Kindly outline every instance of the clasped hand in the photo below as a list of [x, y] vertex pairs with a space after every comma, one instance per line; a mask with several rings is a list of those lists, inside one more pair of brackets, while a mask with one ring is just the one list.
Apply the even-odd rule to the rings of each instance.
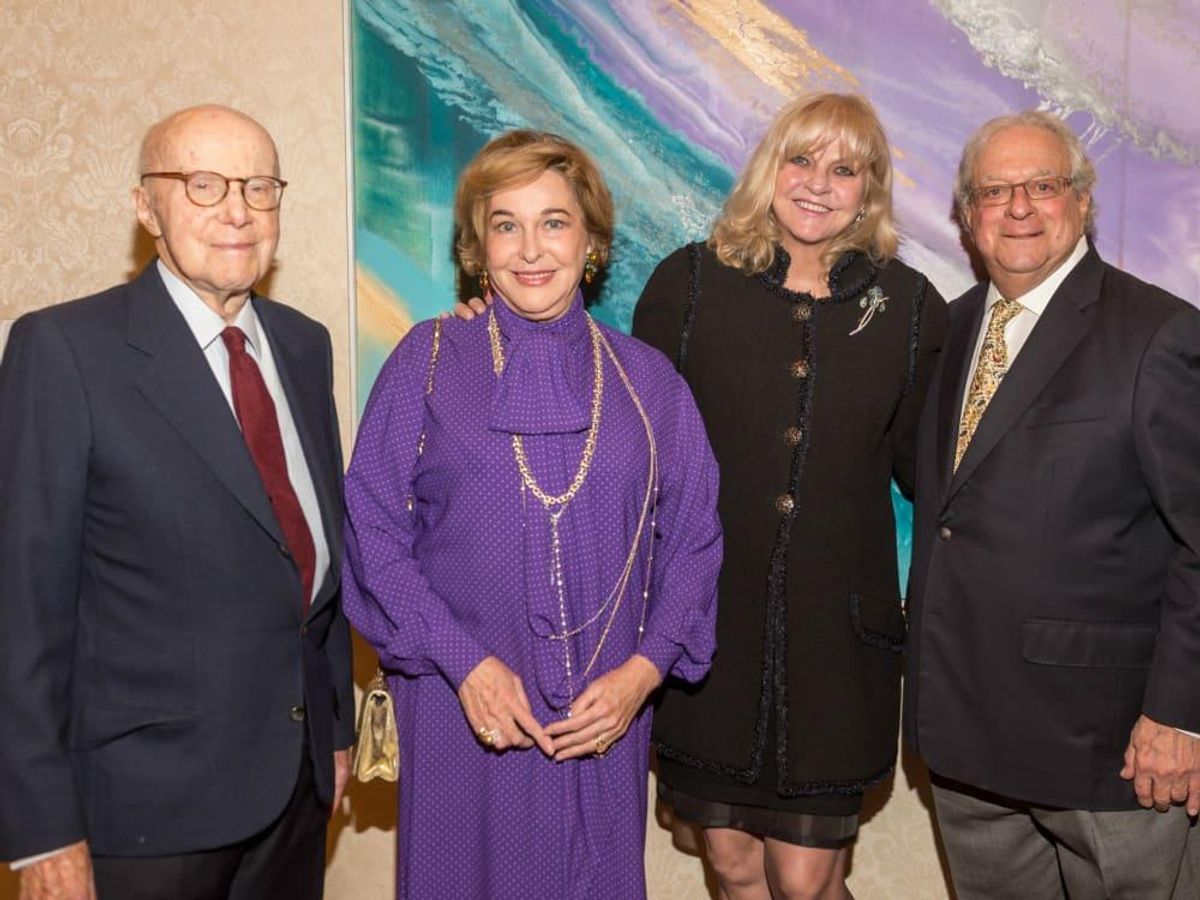
[[1162, 813], [1172, 805], [1186, 804], [1188, 814], [1194, 817], [1200, 814], [1200, 739], [1141, 715], [1134, 726], [1124, 757], [1124, 765], [1120, 772], [1122, 778], [1132, 781], [1139, 805], [1148, 808], [1152, 806]]
[[604, 752], [623, 736], [651, 693], [661, 681], [657, 668], [645, 657], [635, 655], [620, 666], [593, 681], [573, 703], [570, 716], [543, 728], [535, 718], [520, 678], [499, 659], [489, 656], [477, 665], [460, 684], [458, 695], [469, 724], [478, 739], [493, 750], [526, 749], [536, 746], [546, 755], [558, 761]]

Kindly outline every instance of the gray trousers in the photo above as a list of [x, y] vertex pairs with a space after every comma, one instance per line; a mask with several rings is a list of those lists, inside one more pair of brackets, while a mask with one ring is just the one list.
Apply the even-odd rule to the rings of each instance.
[[1200, 833], [1180, 806], [1169, 810], [1091, 811], [1039, 807], [993, 795], [962, 784], [935, 778], [933, 788], [938, 824], [958, 900], [1194, 900], [1200, 897]]

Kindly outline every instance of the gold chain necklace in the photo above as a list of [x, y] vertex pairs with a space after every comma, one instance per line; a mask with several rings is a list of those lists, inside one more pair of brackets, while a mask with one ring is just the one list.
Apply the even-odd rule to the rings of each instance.
[[[525, 487], [553, 514], [553, 507], [565, 508], [577, 493], [586, 479], [594, 456], [601, 418], [603, 387], [603, 362], [600, 341], [600, 332], [591, 317], [585, 314], [592, 341], [594, 367], [594, 381], [590, 423], [580, 463], [572, 482], [564, 493], [554, 496], [548, 494], [540, 487], [532, 473], [524, 449], [522, 435], [512, 434], [512, 443], [515, 459]], [[496, 321], [494, 311], [489, 310], [488, 332], [492, 355], [494, 372], [498, 376], [503, 373], [505, 362], [499, 327]]]
[[[637, 640], [639, 648], [644, 632], [653, 559], [653, 537], [656, 526], [657, 504], [659, 490], [657, 448], [650, 420], [615, 352], [591, 317], [585, 314], [593, 346], [594, 380], [591, 422], [579, 468], [567, 491], [557, 496], [548, 495], [539, 485], [531, 472], [520, 435], [511, 435], [514, 455], [522, 480], [522, 494], [527, 490], [541, 502], [549, 517], [552, 553], [550, 583], [556, 590], [559, 608], [561, 632], [549, 635], [549, 639], [563, 642], [569, 697], [574, 700], [574, 676], [569, 639], [582, 633], [609, 611], [603, 630], [581, 676], [585, 680], [597, 662], [625, 595], [648, 517], [650, 521], [650, 545], [648, 549]], [[641, 419], [647, 435], [649, 450], [649, 468], [647, 484], [634, 537], [621, 572], [605, 600], [591, 617], [574, 628], [568, 627], [559, 528], [559, 521], [586, 478], [593, 459], [599, 427], [603, 392], [603, 358], [605, 354], [610, 358]], [[499, 327], [493, 311], [489, 311], [488, 332], [494, 372], [498, 378], [503, 373], [505, 362]]]

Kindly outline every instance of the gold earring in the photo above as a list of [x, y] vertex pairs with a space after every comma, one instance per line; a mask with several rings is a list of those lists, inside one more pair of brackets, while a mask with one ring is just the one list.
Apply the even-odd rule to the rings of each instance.
[[589, 250], [586, 255], [583, 275], [585, 283], [590, 285], [593, 281], [598, 271], [598, 256], [594, 250]]
[[853, 221], [852, 225], [858, 225], [864, 220], [866, 216], [865, 207], [862, 207], [858, 212]]
[[486, 269], [482, 269], [478, 276], [481, 296], [486, 298], [490, 287], [489, 277]]

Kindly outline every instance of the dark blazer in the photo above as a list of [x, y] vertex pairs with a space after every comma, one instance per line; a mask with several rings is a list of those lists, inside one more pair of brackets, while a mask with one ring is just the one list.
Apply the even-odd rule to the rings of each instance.
[[1057, 290], [994, 397], [956, 474], [951, 474], [961, 399], [984, 309], [986, 285], [977, 286], [952, 305], [947, 344], [920, 423], [905, 711], [905, 736], [936, 773], [1006, 796], [1042, 805], [1098, 810], [1136, 807], [1132, 785], [1118, 777], [1132, 726], [1141, 712], [1162, 723], [1200, 732], [1200, 312], [1183, 301], [1104, 263], [1092, 248]]
[[175, 854], [226, 845], [261, 830], [283, 810], [295, 785], [303, 747], [310, 748], [319, 796], [332, 797], [332, 752], [354, 740], [349, 628], [340, 609], [341, 455], [332, 394], [331, 347], [326, 329], [294, 310], [259, 297], [252, 301], [269, 340], [313, 479], [332, 556], [330, 570], [304, 622], [299, 577], [237, 423], [198, 345], [152, 264], [135, 281], [94, 296], [31, 313], [15, 323], [0, 371], [0, 794], [0, 859], [20, 858], [86, 838], [98, 855], [147, 856]]

